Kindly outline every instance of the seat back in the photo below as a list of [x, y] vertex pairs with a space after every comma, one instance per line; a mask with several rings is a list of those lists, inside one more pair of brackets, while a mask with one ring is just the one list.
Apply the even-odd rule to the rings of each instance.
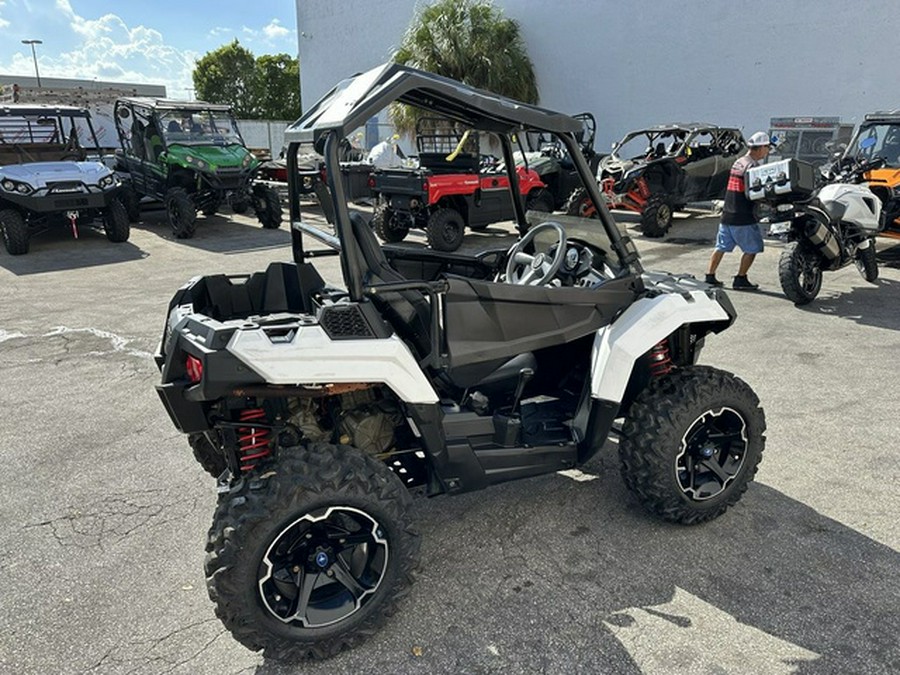
[[[412, 350], [420, 361], [428, 357], [432, 351], [430, 326], [432, 308], [422, 292], [410, 290], [378, 294], [372, 298], [372, 302], [397, 333]], [[354, 240], [367, 269], [365, 284], [391, 283], [408, 281], [390, 266], [371, 227], [359, 212], [351, 211], [350, 218]]]

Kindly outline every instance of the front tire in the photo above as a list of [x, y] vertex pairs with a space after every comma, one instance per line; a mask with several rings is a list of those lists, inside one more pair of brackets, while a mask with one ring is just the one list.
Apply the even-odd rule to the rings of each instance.
[[641, 215], [641, 225], [643, 234], [647, 237], [652, 238], [658, 238], [662, 237], [667, 233], [671, 226], [673, 217], [673, 211], [667, 195], [660, 193], [655, 193], [650, 196], [645, 203]]
[[457, 250], [461, 245], [464, 237], [465, 223], [459, 212], [451, 208], [437, 208], [430, 216], [425, 229], [428, 243], [435, 251], [451, 252]]
[[732, 374], [705, 366], [692, 366], [679, 369], [652, 380], [631, 406], [623, 428], [623, 439], [619, 447], [623, 479], [630, 491], [636, 495], [643, 506], [666, 520], [683, 524], [696, 524], [712, 520], [738, 502], [756, 473], [765, 444], [765, 418], [756, 395], [747, 384]]
[[354, 647], [376, 632], [408, 588], [418, 558], [419, 538], [409, 527], [407, 511], [411, 498], [400, 480], [382, 463], [351, 447], [315, 443], [282, 450], [278, 460], [263, 463], [220, 500], [209, 535], [205, 568], [209, 593], [219, 618], [237, 640], [252, 650], [263, 650], [265, 657], [281, 660], [327, 658], [347, 648]]
[[105, 233], [108, 240], [115, 243], [122, 243], [128, 241], [130, 234], [130, 225], [126, 208], [118, 197], [110, 200], [103, 216], [103, 224]]
[[120, 198], [124, 206], [130, 223], [137, 223], [140, 219], [140, 197], [132, 187], [124, 187], [120, 193]]
[[7, 252], [11, 255], [22, 255], [28, 253], [30, 242], [28, 227], [24, 219], [20, 213], [12, 209], [0, 210], [0, 229]]
[[372, 220], [372, 226], [375, 232], [381, 240], [387, 243], [396, 243], [405, 239], [409, 231], [409, 227], [398, 224], [396, 215], [390, 207], [382, 205], [375, 209]]
[[165, 198], [165, 204], [168, 221], [174, 235], [177, 239], [187, 239], [192, 238], [195, 232], [197, 212], [195, 206], [187, 192], [182, 188], [170, 188], [167, 192]]
[[819, 255], [799, 242], [793, 242], [784, 249], [781, 255], [778, 268], [780, 284], [787, 298], [797, 305], [804, 305], [813, 301], [821, 289], [822, 281], [822, 269]]
[[192, 433], [188, 435], [188, 442], [193, 452], [194, 457], [204, 470], [214, 478], [218, 478], [227, 468], [226, 460], [219, 448], [212, 444], [204, 433]]
[[879, 272], [876, 255], [876, 247], [874, 238], [870, 238], [868, 246], [864, 249], [857, 249], [855, 262], [858, 269], [864, 280], [870, 283], [874, 283], [878, 279]]
[[282, 211], [281, 200], [277, 192], [273, 187], [258, 185], [253, 187], [254, 205], [256, 216], [264, 229], [278, 229], [282, 221]]

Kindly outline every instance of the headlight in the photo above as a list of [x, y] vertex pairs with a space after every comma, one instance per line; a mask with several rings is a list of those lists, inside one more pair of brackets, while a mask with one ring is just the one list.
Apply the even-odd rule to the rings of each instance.
[[24, 183], [18, 183], [16, 186], [16, 191], [21, 194], [25, 195], [30, 194], [33, 190], [30, 186]]
[[207, 168], [208, 164], [204, 160], [197, 158], [193, 157], [189, 155], [185, 157], [187, 163], [195, 165], [197, 168], [202, 170]]
[[10, 192], [15, 191], [16, 185], [13, 181], [7, 179], [2, 181], [1, 185], [3, 189]]
[[242, 162], [242, 167], [246, 168], [250, 163], [251, 163], [252, 159], [251, 155], [247, 154], [244, 158]]
[[114, 174], [110, 174], [101, 178], [98, 182], [99, 187], [104, 189], [111, 186], [116, 184], [118, 181]]

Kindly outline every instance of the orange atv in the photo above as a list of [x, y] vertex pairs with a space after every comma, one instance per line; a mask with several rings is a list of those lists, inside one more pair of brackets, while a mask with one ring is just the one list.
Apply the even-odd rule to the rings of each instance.
[[[881, 200], [883, 205], [882, 216], [885, 225], [882, 236], [900, 239], [900, 108], [899, 110], [874, 112], [866, 115], [850, 144], [844, 151], [841, 161], [868, 160], [880, 157], [885, 160], [884, 166], [868, 172], [865, 176], [870, 188]], [[863, 143], [867, 147], [861, 148], [861, 142], [869, 138], [875, 139], [875, 144]]]

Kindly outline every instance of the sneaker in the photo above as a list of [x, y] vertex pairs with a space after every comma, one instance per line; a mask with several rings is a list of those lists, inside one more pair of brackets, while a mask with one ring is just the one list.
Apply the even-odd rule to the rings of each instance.
[[717, 279], [714, 274], [706, 274], [705, 279], [705, 283], [711, 286], [716, 287], [722, 287], [723, 283]]
[[746, 276], [734, 276], [732, 288], [736, 290], [742, 290], [753, 291], [758, 290], [759, 286], [760, 285], [751, 283]]

